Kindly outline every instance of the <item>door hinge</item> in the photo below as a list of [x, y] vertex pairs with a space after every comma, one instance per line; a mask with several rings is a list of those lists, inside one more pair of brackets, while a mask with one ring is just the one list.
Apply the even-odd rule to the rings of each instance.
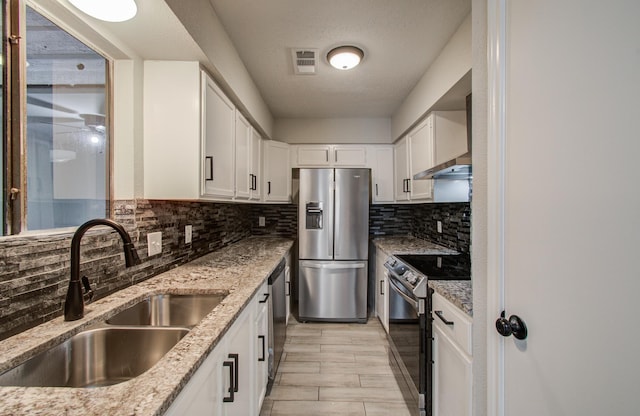
[[13, 45], [17, 45], [19, 42], [21, 38], [20, 36], [16, 35], [9, 35], [7, 39], [9, 43]]

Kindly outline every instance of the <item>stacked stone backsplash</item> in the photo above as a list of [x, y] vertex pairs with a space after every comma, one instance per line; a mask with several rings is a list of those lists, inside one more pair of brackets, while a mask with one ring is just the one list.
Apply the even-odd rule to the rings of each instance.
[[[426, 204], [392, 204], [370, 205], [369, 214], [369, 233], [371, 238], [385, 235], [389, 236], [410, 235], [437, 243], [462, 252], [469, 252], [471, 212], [469, 203], [430, 203]], [[293, 238], [297, 238], [297, 204], [274, 204], [270, 205], [251, 205], [251, 231], [253, 235], [275, 235]], [[443, 233], [437, 233], [437, 220], [443, 223]], [[265, 217], [265, 227], [259, 227], [259, 217]]]
[[[247, 237], [251, 235], [251, 205], [233, 204], [137, 200], [133, 201], [115, 201], [113, 219], [124, 225], [131, 236], [142, 263], [129, 269], [125, 268], [121, 240], [117, 233], [105, 228], [89, 230], [82, 240], [81, 251], [81, 274], [88, 277], [96, 294], [94, 299], [100, 298]], [[70, 244], [72, 232], [50, 235], [19, 237], [7, 237], [0, 240], [0, 340], [61, 315], [70, 276]], [[162, 253], [151, 258], [147, 256], [147, 233], [162, 231]], [[193, 226], [193, 239], [191, 244], [184, 244], [184, 227], [189, 224]]]
[[[454, 249], [460, 252], [470, 252], [471, 234], [471, 209], [469, 203], [435, 203], [431, 204], [421, 204], [413, 206], [413, 230], [412, 234], [417, 237]], [[437, 233], [437, 221], [442, 221], [442, 233]]]
[[[81, 274], [89, 277], [97, 299], [252, 235], [276, 235], [295, 239], [297, 235], [297, 204], [237, 204], [136, 200], [114, 202], [114, 219], [123, 224], [131, 236], [142, 263], [129, 269], [125, 269], [121, 238], [111, 229], [92, 229], [82, 239]], [[5, 237], [0, 239], [0, 340], [61, 315], [69, 280], [71, 232], [50, 235], [19, 237]], [[412, 235], [467, 253], [470, 245], [470, 205], [466, 203], [446, 204], [396, 204], [374, 205], [370, 207], [370, 236], [395, 235]], [[163, 242], [162, 253], [151, 258], [147, 256], [147, 233], [162, 231]], [[193, 225], [193, 239], [190, 245], [184, 244], [184, 226]], [[437, 233], [436, 223], [439, 219], [443, 224], [443, 234]], [[265, 227], [258, 226], [260, 216], [265, 217]]]

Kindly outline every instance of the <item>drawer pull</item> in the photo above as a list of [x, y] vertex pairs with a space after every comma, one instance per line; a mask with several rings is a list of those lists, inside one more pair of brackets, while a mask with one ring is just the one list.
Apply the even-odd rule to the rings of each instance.
[[263, 300], [259, 301], [259, 303], [266, 303], [270, 295], [271, 294], [265, 293], [267, 294], [263, 294], [264, 298]]
[[443, 312], [441, 311], [434, 311], [434, 312], [442, 322], [449, 326], [453, 326], [455, 322], [447, 320], [443, 315]]

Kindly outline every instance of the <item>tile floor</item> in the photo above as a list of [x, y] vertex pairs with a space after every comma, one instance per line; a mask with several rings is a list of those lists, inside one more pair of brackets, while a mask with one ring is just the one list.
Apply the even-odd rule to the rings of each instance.
[[388, 344], [384, 330], [377, 319], [371, 318], [367, 324], [313, 323], [298, 323], [292, 318], [287, 329], [287, 337], [282, 358], [271, 393], [265, 399], [260, 416], [314, 416], [318, 415], [363, 416], [410, 416], [388, 362]]

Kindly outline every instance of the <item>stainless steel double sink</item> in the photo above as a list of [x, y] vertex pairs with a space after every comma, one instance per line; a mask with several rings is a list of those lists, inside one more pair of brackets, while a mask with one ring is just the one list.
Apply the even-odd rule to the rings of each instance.
[[137, 377], [152, 367], [188, 333], [190, 329], [198, 323], [224, 299], [225, 294], [203, 294], [187, 295], [161, 294], [150, 296], [111, 317], [104, 322], [97, 324], [42, 352], [19, 365], [0, 375], [0, 386], [51, 387], [96, 387], [112, 385]]

